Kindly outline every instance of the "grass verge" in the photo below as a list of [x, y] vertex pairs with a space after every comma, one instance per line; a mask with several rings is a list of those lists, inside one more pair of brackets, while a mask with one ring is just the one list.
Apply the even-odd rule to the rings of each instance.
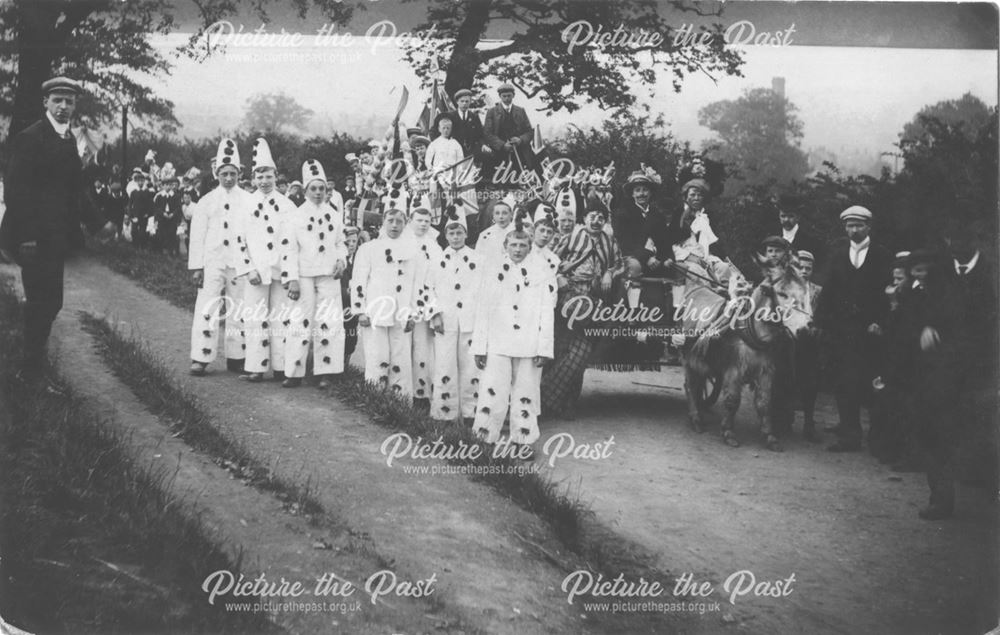
[[153, 414], [169, 422], [174, 433], [195, 449], [208, 454], [215, 462], [248, 485], [272, 494], [281, 500], [286, 511], [307, 516], [312, 521], [325, 511], [314, 496], [310, 480], [303, 485], [289, 482], [277, 476], [265, 465], [255, 459], [243, 443], [226, 435], [213, 424], [209, 415], [194, 396], [175, 379], [173, 374], [141, 338], [133, 334], [125, 334], [114, 328], [105, 320], [86, 313], [80, 313], [80, 319], [84, 329], [93, 336], [101, 356], [118, 378], [125, 383]]
[[[651, 556], [638, 544], [625, 540], [593, 519], [592, 513], [568, 487], [536, 473], [520, 473], [515, 469], [518, 461], [505, 457], [495, 458], [486, 453], [476, 460], [454, 459], [452, 464], [485, 466], [493, 468], [471, 478], [486, 484], [547, 523], [560, 543], [577, 556], [593, 571], [610, 575], [656, 576], [661, 580], [668, 577], [647, 566]], [[364, 412], [378, 424], [388, 429], [433, 440], [439, 438], [450, 447], [475, 444], [478, 440], [463, 426], [434, 421], [408, 401], [366, 381], [358, 368], [349, 367], [329, 390], [329, 395]], [[179, 257], [141, 251], [125, 243], [116, 243], [95, 250], [98, 258], [109, 267], [130, 277], [147, 290], [188, 311], [194, 304], [196, 292], [188, 283], [188, 273]], [[192, 398], [183, 396], [169, 373], [151, 354], [136, 355], [145, 345], [103, 323], [104, 335], [118, 351], [114, 356], [122, 358], [125, 381], [136, 381], [134, 377], [155, 376], [155, 381], [142, 381], [143, 389], [154, 392], [164, 391], [171, 396], [156, 397], [166, 408], [192, 402]], [[252, 465], [252, 459], [242, 450], [237, 453], [241, 460]], [[196, 419], [204, 417], [190, 413]], [[566, 563], [555, 561], [565, 568]]]
[[[26, 390], [9, 366], [0, 375], [0, 555], [0, 612], [6, 621], [30, 632], [63, 633], [249, 633], [282, 632], [258, 614], [224, 612], [222, 605], [208, 605], [200, 588], [207, 574], [218, 569], [238, 570], [240, 562], [233, 563], [207, 536], [200, 522], [181, 502], [166, 492], [172, 475], [166, 471], [152, 471], [134, 462], [127, 449], [128, 443], [114, 425], [87, 411], [83, 398]], [[17, 298], [9, 283], [0, 282], [0, 358], [13, 360], [20, 346], [21, 331]]]

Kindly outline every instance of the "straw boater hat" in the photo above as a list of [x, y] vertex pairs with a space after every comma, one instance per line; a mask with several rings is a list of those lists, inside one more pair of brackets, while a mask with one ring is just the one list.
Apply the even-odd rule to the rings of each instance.
[[872, 213], [866, 207], [855, 205], [844, 210], [840, 215], [840, 222], [846, 222], [850, 220], [858, 220], [870, 223], [872, 220]]
[[236, 144], [232, 139], [224, 138], [220, 140], [214, 163], [213, 174], [217, 174], [223, 167], [230, 166], [235, 167], [238, 171], [242, 169], [238, 151]]
[[327, 181], [325, 173], [321, 164], [315, 160], [312, 159], [305, 161], [302, 167], [302, 184], [305, 189], [312, 181], [321, 180], [325, 186]]
[[254, 141], [252, 152], [252, 158], [253, 172], [257, 172], [258, 170], [270, 168], [276, 170], [276, 166], [266, 139], [259, 138]]
[[627, 179], [623, 187], [625, 194], [631, 196], [633, 188], [639, 185], [646, 185], [652, 190], [657, 189], [662, 183], [662, 179], [653, 169], [642, 164], [639, 169], [631, 173]]

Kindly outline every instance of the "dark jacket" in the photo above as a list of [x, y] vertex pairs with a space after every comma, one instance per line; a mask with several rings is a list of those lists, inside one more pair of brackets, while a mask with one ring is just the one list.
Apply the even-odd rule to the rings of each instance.
[[[454, 122], [452, 136], [461, 146], [465, 156], [473, 155], [478, 160], [482, 152], [482, 146], [484, 142], [484, 128], [478, 114], [470, 108], [467, 112], [468, 120], [462, 120], [458, 111], [452, 111], [448, 113]], [[431, 139], [436, 139], [439, 135], [436, 124], [431, 132]]]
[[959, 275], [954, 269], [954, 262], [948, 261], [948, 276], [961, 295], [964, 306], [966, 342], [968, 353], [969, 378], [973, 386], [996, 387], [998, 332], [998, 309], [997, 282], [993, 266], [986, 258], [986, 254], [981, 252], [976, 266], [964, 275]]
[[[799, 224], [795, 239], [792, 243], [792, 248], [795, 252], [803, 250], [811, 252], [815, 258], [815, 269], [819, 269], [824, 264], [825, 248], [822, 242], [813, 235], [807, 231]], [[771, 227], [771, 230], [768, 236], [783, 236], [783, 230], [779, 223]]]
[[883, 324], [888, 312], [888, 301], [885, 294], [885, 289], [891, 281], [892, 254], [884, 247], [873, 241], [870, 246], [865, 261], [860, 268], [855, 269], [850, 260], [849, 241], [845, 238], [836, 242], [830, 252], [829, 276], [821, 294], [815, 313], [815, 323], [821, 328], [829, 332], [835, 341], [845, 344], [861, 341], [870, 323]]
[[10, 143], [10, 157], [5, 179], [4, 197], [6, 210], [0, 229], [0, 247], [15, 254], [21, 243], [32, 241], [53, 246], [51, 253], [66, 253], [71, 246], [82, 245], [83, 235], [79, 226], [85, 222], [93, 232], [101, 228], [102, 220], [101, 215], [89, 196], [74, 137], [61, 138], [46, 117], [16, 135]]
[[647, 247], [651, 240], [656, 250], [655, 254], [660, 261], [673, 257], [672, 246], [668, 229], [669, 221], [667, 215], [655, 203], [651, 202], [646, 217], [632, 199], [618, 201], [611, 219], [615, 238], [618, 242], [623, 257], [631, 257], [637, 259], [645, 268], [647, 260], [655, 253]]
[[519, 137], [523, 142], [517, 147], [521, 157], [524, 161], [530, 149], [530, 144], [533, 134], [532, 126], [524, 109], [512, 104], [510, 115], [507, 115], [502, 105], [498, 104], [487, 111], [483, 128], [484, 137], [487, 144], [496, 151], [501, 151], [506, 141], [515, 136]]
[[[691, 233], [690, 225], [685, 227], [683, 223], [683, 218], [685, 210], [685, 205], [681, 204], [678, 208], [674, 210], [670, 216], [666, 238], [671, 246], [682, 243], [690, 237]], [[727, 256], [721, 238], [711, 245], [709, 249], [710, 254], [724, 260]], [[671, 254], [667, 257], [673, 257], [672, 249], [666, 253]], [[710, 219], [713, 215], [706, 209]], [[712, 227], [718, 236], [717, 227]]]

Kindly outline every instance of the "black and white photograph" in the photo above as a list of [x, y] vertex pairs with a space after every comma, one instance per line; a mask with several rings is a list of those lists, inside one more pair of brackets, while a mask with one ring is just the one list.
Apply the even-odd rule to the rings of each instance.
[[1000, 388], [999, 7], [995, 2], [596, 0], [0, 0], [0, 635], [86, 634], [505, 635], [591, 634], [764, 635], [979, 635], [1000, 633]]

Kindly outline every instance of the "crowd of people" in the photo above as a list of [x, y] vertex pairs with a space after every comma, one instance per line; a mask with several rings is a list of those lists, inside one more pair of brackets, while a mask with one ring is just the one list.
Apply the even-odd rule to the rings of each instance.
[[[436, 117], [433, 140], [420, 129], [408, 129], [405, 142], [397, 120], [386, 136], [345, 157], [352, 168], [341, 193], [318, 160], [308, 159], [292, 182], [279, 173], [266, 138], [256, 139], [245, 167], [235, 140], [222, 138], [208, 175], [193, 167], [181, 176], [150, 154], [125, 187], [95, 183], [93, 197], [124, 239], [146, 248], [185, 254], [198, 292], [191, 330], [191, 373], [201, 377], [218, 354], [220, 319], [225, 315], [224, 355], [229, 369], [254, 384], [271, 376], [297, 389], [310, 372], [321, 388], [338, 379], [362, 338], [365, 378], [423, 406], [434, 419], [467, 423], [486, 443], [497, 443], [506, 424], [509, 440], [527, 458], [539, 435], [538, 416], [571, 411], [597, 342], [567, 320], [566, 305], [581, 296], [634, 308], [656, 301], [670, 314], [706, 290], [723, 300], [738, 296], [747, 278], [731, 263], [714, 228], [709, 202], [720, 190], [718, 169], [699, 157], [677, 171], [681, 201], [661, 201], [663, 177], [643, 165], [629, 174], [618, 195], [611, 188], [614, 171], [596, 171], [587, 179], [558, 178], [489, 189], [486, 206], [475, 187], [482, 170], [529, 172], [536, 157], [529, 150], [531, 128], [524, 110], [512, 105], [513, 87], [504, 86], [484, 125], [468, 107], [471, 91], [456, 92], [457, 110]], [[995, 411], [997, 316], [994, 272], [968, 223], [956, 217], [940, 243], [893, 255], [871, 236], [873, 212], [855, 204], [841, 212], [843, 239], [828, 246], [800, 226], [805, 200], [776, 200], [774, 230], [758, 245], [761, 286], [777, 275], [793, 275], [807, 289], [803, 297], [775, 299], [811, 319], [775, 352], [773, 418], [779, 431], [790, 431], [796, 406], [804, 410], [804, 436], [818, 441], [813, 412], [820, 381], [827, 380], [835, 396], [839, 419], [831, 452], [853, 452], [862, 448], [861, 407], [869, 408], [868, 447], [881, 461], [909, 470], [916, 461], [927, 472], [932, 497], [921, 518], [944, 519], [954, 512], [954, 442], [973, 429], [992, 432]], [[685, 357], [696, 338], [677, 330], [658, 347], [666, 364]], [[7, 180], [8, 207], [23, 221], [20, 180], [28, 174], [16, 160]], [[658, 298], [650, 295], [649, 280], [668, 282], [671, 292]], [[658, 338], [641, 324], [629, 337], [643, 344]], [[79, 90], [60, 81], [54, 94]], [[812, 280], [814, 269], [825, 273], [822, 287]], [[50, 124], [63, 112], [52, 106]]]

